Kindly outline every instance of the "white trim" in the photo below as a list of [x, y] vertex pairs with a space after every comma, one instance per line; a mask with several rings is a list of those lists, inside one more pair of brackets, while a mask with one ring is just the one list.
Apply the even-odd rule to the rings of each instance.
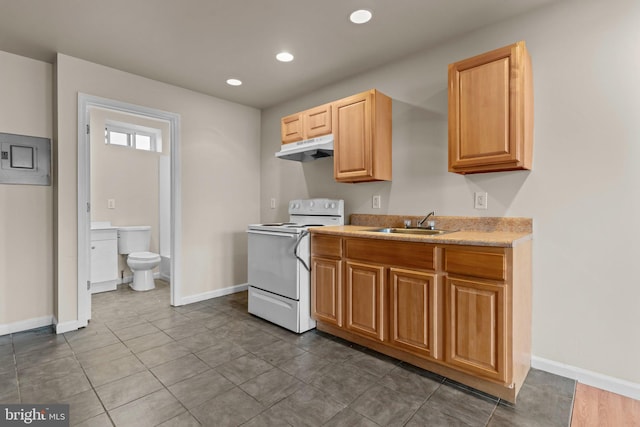
[[640, 401], [640, 384], [617, 378], [554, 361], [535, 356], [532, 356], [531, 360], [533, 369], [534, 368], [575, 380], [581, 383], [635, 399]]
[[55, 323], [55, 317], [54, 319], [55, 327], [56, 334], [62, 334], [67, 332], [74, 331], [87, 326], [89, 323], [83, 323], [79, 321], [75, 320], [59, 323]]
[[77, 323], [81, 327], [86, 325], [91, 317], [91, 294], [86, 289], [86, 283], [89, 278], [90, 248], [90, 215], [87, 211], [87, 206], [90, 201], [90, 148], [89, 144], [90, 136], [87, 132], [87, 127], [90, 123], [89, 110], [93, 107], [103, 108], [150, 118], [168, 121], [170, 125], [171, 215], [171, 277], [170, 281], [171, 291], [171, 305], [180, 305], [181, 297], [182, 260], [181, 253], [182, 232], [181, 209], [181, 172], [180, 149], [180, 115], [178, 114], [80, 93], [78, 93], [78, 197], [77, 201], [78, 225], [78, 254]]
[[4, 324], [0, 324], [0, 336], [15, 333], [29, 330], [42, 327], [49, 326], [54, 324], [54, 316], [45, 316], [41, 317], [23, 320], [16, 322]]
[[181, 305], [194, 303], [231, 294], [244, 291], [248, 289], [248, 283], [228, 287], [186, 297], [182, 298]]

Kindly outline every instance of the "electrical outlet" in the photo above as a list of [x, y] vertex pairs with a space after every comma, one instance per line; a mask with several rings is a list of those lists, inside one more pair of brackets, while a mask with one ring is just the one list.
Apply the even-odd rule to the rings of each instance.
[[474, 207], [475, 209], [479, 209], [486, 210], [488, 207], [488, 196], [487, 192], [475, 192], [474, 195]]
[[108, 209], [115, 209], [115, 199], [108, 199]]
[[271, 198], [270, 201], [270, 207], [271, 209], [275, 209], [276, 207], [276, 200], [275, 198]]
[[381, 207], [381, 196], [379, 195], [374, 195], [372, 199], [372, 208], [375, 209], [380, 209]]

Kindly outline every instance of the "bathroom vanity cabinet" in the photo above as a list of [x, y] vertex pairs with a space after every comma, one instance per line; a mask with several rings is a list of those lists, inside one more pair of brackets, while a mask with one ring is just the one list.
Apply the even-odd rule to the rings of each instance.
[[96, 293], [116, 290], [118, 278], [118, 259], [117, 228], [91, 229], [91, 272], [90, 276], [91, 286], [91, 294]]

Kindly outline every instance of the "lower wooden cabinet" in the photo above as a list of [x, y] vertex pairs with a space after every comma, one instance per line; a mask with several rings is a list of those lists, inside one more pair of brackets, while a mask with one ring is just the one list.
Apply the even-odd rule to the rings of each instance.
[[312, 257], [311, 267], [312, 277], [312, 305], [311, 309], [313, 318], [317, 320], [326, 322], [340, 327], [343, 326], [342, 305], [342, 297], [343, 293], [342, 284], [342, 262], [339, 260], [316, 257]]
[[389, 268], [390, 332], [389, 341], [391, 345], [423, 357], [438, 358], [439, 354], [440, 323], [438, 313], [438, 301], [440, 296], [438, 286], [438, 276], [433, 273], [429, 273], [413, 270]]
[[352, 332], [378, 340], [383, 341], [386, 335], [385, 296], [384, 279], [384, 267], [356, 262], [346, 261], [345, 266], [346, 272], [345, 276], [346, 288], [346, 328]]
[[498, 247], [424, 243], [406, 241], [333, 236], [312, 232], [311, 246], [312, 260], [312, 317], [317, 320], [318, 329], [413, 364], [514, 403], [530, 367], [531, 325], [531, 241], [525, 241], [516, 247]]
[[503, 382], [509, 380], [509, 372], [506, 360], [507, 293], [506, 285], [502, 284], [470, 279], [453, 278], [449, 277], [446, 281], [446, 337], [447, 347], [445, 361], [466, 371]]

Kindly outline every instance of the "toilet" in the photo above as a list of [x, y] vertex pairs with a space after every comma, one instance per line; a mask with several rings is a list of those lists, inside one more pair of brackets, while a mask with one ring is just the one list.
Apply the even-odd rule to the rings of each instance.
[[153, 275], [153, 269], [159, 265], [161, 260], [160, 255], [149, 251], [151, 230], [151, 226], [124, 226], [118, 228], [118, 254], [127, 255], [127, 264], [133, 273], [133, 281], [129, 285], [134, 291], [144, 291], [154, 289], [155, 285]]

